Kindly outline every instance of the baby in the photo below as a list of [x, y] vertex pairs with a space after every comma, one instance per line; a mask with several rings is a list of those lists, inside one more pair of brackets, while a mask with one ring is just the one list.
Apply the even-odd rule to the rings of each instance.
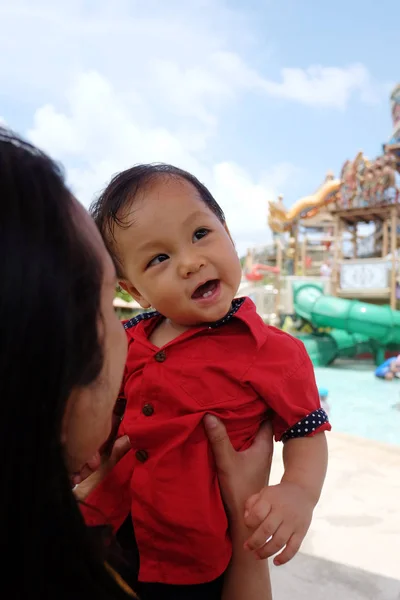
[[127, 403], [119, 435], [129, 435], [133, 448], [89, 499], [117, 530], [131, 511], [141, 560], [139, 594], [147, 598], [175, 598], [175, 591], [188, 588], [187, 598], [194, 598], [198, 586], [206, 598], [219, 598], [223, 575], [232, 557], [228, 523], [219, 489], [213, 461], [201, 422], [206, 413], [222, 418], [237, 451], [250, 446], [262, 422], [271, 415], [276, 440], [283, 440], [284, 474], [279, 484], [265, 488], [248, 500], [244, 516], [250, 534], [244, 546], [261, 559], [277, 554], [274, 564], [283, 565], [296, 554], [308, 529], [326, 474], [327, 450], [324, 431], [331, 429], [321, 405], [312, 366], [302, 342], [262, 322], [250, 298], [235, 298], [241, 279], [241, 266], [222, 211], [210, 192], [193, 175], [169, 165], [142, 165], [131, 168], [115, 177], [91, 210], [116, 265], [120, 285], [145, 309], [154, 308], [125, 323], [129, 349], [121, 396]]

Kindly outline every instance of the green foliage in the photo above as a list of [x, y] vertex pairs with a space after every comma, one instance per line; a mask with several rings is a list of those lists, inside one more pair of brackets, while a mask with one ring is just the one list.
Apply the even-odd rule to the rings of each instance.
[[124, 290], [118, 285], [117, 284], [116, 291], [116, 297], [118, 297], [127, 302], [131, 302], [132, 301], [132, 297]]

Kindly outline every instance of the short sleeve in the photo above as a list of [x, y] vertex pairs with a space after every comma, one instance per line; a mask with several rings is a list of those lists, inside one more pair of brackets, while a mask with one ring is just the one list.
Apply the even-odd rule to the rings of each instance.
[[314, 368], [302, 342], [293, 337], [278, 330], [273, 330], [268, 336], [264, 344], [260, 349], [255, 360], [246, 375], [246, 383], [252, 386], [256, 393], [264, 399], [269, 409], [273, 411], [273, 424], [274, 434], [277, 441], [286, 441], [291, 438], [311, 436], [323, 431], [331, 429], [326, 412], [321, 407], [319, 395], [315, 379]]

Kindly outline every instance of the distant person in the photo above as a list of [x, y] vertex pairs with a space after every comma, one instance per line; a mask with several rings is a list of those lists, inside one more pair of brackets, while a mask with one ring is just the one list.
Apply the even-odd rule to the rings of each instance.
[[131, 512], [141, 559], [139, 594], [144, 600], [152, 599], [205, 597], [218, 600], [231, 554], [228, 522], [201, 422], [206, 411], [221, 416], [232, 436], [237, 450], [247, 447], [268, 412], [272, 410], [275, 439], [284, 441], [285, 473], [279, 486], [260, 488], [259, 494], [249, 500], [246, 521], [251, 530], [245, 546], [260, 559], [279, 553], [274, 564], [284, 564], [296, 554], [308, 529], [324, 481], [327, 457], [325, 431], [330, 429], [326, 413], [321, 408], [312, 365], [302, 342], [263, 323], [250, 298], [235, 299], [241, 276], [240, 263], [222, 210], [207, 188], [191, 174], [169, 165], [138, 165], [115, 176], [91, 210], [117, 267], [120, 285], [146, 309], [153, 306], [157, 312], [147, 312], [125, 324], [129, 348], [121, 394], [128, 402], [120, 432], [137, 441], [130, 462], [119, 465], [88, 501], [118, 526]]
[[332, 270], [331, 268], [331, 264], [329, 259], [327, 259], [327, 260], [323, 262], [320, 268], [320, 276], [323, 277], [329, 278], [331, 275]]
[[400, 354], [396, 357], [392, 357], [388, 359], [378, 367], [375, 371], [375, 377], [380, 378], [390, 381], [396, 378], [400, 378]]
[[328, 416], [330, 415], [330, 407], [328, 401], [328, 397], [329, 391], [325, 388], [318, 388], [321, 405], [321, 406], [325, 411]]

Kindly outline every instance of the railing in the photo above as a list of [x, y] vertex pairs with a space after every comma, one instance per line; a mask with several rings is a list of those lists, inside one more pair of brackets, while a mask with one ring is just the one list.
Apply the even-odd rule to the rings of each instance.
[[237, 296], [249, 296], [255, 305], [257, 312], [266, 323], [272, 324], [276, 324], [279, 319], [278, 311], [279, 295], [279, 290], [271, 285], [255, 285], [244, 283], [240, 286]]

